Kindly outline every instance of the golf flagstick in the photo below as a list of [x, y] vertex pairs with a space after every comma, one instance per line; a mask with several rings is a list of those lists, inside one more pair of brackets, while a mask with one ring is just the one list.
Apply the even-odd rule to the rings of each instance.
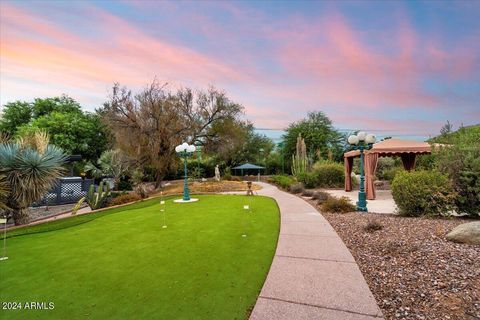
[[242, 237], [247, 237], [246, 231], [247, 225], [248, 214], [247, 214], [250, 210], [250, 205], [249, 204], [243, 205], [243, 208], [245, 213], [241, 215], [243, 216], [242, 221], [242, 222], [244, 233], [243, 232]]
[[6, 260], [9, 258], [6, 255], [6, 235], [7, 219], [5, 218], [0, 218], [0, 224], [4, 223], [4, 231], [3, 248], [3, 255], [4, 256], [0, 257], [0, 261]]
[[163, 225], [162, 227], [163, 229], [167, 228], [166, 221], [165, 203], [165, 200], [163, 198], [163, 190], [161, 193], [161, 198], [160, 204], [161, 208], [160, 211], [163, 212]]

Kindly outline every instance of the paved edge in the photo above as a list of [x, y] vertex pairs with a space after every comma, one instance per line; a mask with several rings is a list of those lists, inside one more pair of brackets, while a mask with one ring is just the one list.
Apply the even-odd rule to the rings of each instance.
[[352, 255], [341, 239], [325, 218], [312, 206], [301, 198], [280, 190], [276, 187], [265, 183], [255, 182], [264, 187], [256, 194], [271, 197], [276, 200], [280, 211], [281, 218], [279, 239], [271, 267], [256, 303], [250, 316], [250, 320], [271, 319], [347, 319], [383, 319], [383, 315]]

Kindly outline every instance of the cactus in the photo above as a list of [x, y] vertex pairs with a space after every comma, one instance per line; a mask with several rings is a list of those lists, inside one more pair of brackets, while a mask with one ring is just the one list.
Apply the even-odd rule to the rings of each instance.
[[[94, 189], [94, 185], [91, 185], [89, 190], [86, 196], [79, 200], [78, 204], [76, 205], [83, 203], [85, 200], [92, 210], [95, 210], [104, 207], [106, 203], [107, 198], [110, 196], [110, 187], [108, 183], [104, 184], [104, 182], [101, 182], [98, 187], [98, 191], [96, 194]], [[105, 192], [104, 189], [104, 185], [105, 187]]]
[[292, 174], [296, 177], [306, 172], [307, 171], [307, 167], [308, 161], [305, 140], [301, 137], [300, 133], [297, 138], [296, 150], [296, 154], [292, 155]]

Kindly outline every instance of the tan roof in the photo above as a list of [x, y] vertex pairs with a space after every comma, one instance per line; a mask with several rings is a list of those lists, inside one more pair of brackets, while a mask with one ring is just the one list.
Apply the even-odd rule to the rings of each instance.
[[[390, 139], [378, 142], [373, 145], [372, 149], [365, 151], [367, 153], [395, 154], [398, 153], [431, 153], [431, 146], [429, 143], [425, 142], [409, 140], [404, 140], [392, 138]], [[361, 153], [357, 150], [353, 150], [345, 153], [343, 157], [354, 157], [359, 155]]]

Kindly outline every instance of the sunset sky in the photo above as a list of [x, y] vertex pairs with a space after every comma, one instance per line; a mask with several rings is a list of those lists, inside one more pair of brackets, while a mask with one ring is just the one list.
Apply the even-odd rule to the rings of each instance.
[[480, 1], [370, 2], [353, 1], [315, 2], [196, 1], [192, 2], [108, 1], [89, 2], [81, 1], [1, 1], [0, 103], [67, 94], [80, 102], [86, 110], [93, 110], [105, 101], [114, 81], [137, 91], [155, 78], [176, 86], [204, 88], [210, 84], [222, 89], [235, 101], [245, 105], [247, 118], [260, 128], [282, 128], [291, 122], [303, 118], [308, 111], [321, 110], [329, 116], [338, 128], [376, 130], [402, 136], [425, 136], [437, 134], [447, 119], [456, 126], [480, 123]]

